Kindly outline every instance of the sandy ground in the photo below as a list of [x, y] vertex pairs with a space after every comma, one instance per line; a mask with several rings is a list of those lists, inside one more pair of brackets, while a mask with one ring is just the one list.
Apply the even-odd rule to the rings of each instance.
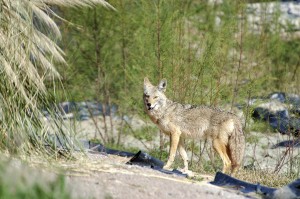
[[211, 185], [207, 181], [207, 179], [201, 182], [196, 182], [180, 177], [172, 176], [153, 171], [153, 170], [142, 168], [130, 168], [124, 169], [124, 168], [116, 171], [94, 172], [93, 176], [81, 177], [77, 177], [71, 176], [67, 178], [67, 182], [70, 186], [71, 192], [74, 196], [81, 198], [117, 198], [121, 199], [126, 198], [137, 199], [141, 198], [145, 199], [158, 198], [170, 198], [174, 199], [176, 198], [180, 199], [185, 198], [204, 198], [219, 199], [220, 197], [231, 199], [245, 198], [247, 197], [238, 192], [230, 189], [225, 189]]
[[197, 198], [208, 197], [213, 199], [221, 197], [224, 198], [246, 198], [246, 196], [237, 191], [229, 189], [224, 189], [210, 184], [209, 182], [213, 180], [214, 176], [202, 175], [197, 176], [199, 180], [192, 180], [181, 176], [175, 175], [164, 174], [158, 171], [149, 168], [123, 164], [129, 160], [128, 158], [118, 157], [112, 155], [106, 156], [99, 154], [89, 154], [88, 158], [95, 163], [100, 160], [101, 163], [90, 173], [86, 177], [81, 177], [70, 175], [67, 178], [67, 182], [70, 186], [70, 189], [74, 196], [82, 198], [117, 198], [121, 199], [130, 198], [134, 199], [137, 198], [149, 199], [154, 198]]

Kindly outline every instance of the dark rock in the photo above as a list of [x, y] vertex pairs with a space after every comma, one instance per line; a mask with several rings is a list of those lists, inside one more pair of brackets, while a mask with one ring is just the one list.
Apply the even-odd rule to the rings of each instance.
[[162, 169], [164, 165], [164, 163], [160, 160], [155, 158], [144, 152], [140, 151], [134, 155], [127, 163], [128, 164], [134, 164], [144, 166], [150, 166], [152, 168], [158, 168]]
[[289, 184], [283, 187], [278, 189], [269, 187], [263, 186], [259, 184], [254, 184], [243, 181], [232, 177], [223, 173], [217, 171], [214, 181], [210, 183], [217, 186], [225, 187], [229, 187], [233, 189], [238, 190], [237, 189], [244, 193], [248, 193], [253, 192], [258, 194], [262, 196], [262, 198], [269, 199], [276, 199], [274, 198], [281, 199], [285, 198], [288, 199], [293, 199], [300, 198], [300, 179], [297, 179]]
[[287, 103], [297, 106], [300, 106], [300, 96], [295, 94], [288, 94], [286, 98], [287, 98], [286, 100], [286, 104]]
[[223, 173], [217, 171], [214, 181], [210, 182], [212, 184], [217, 186], [226, 187], [230, 187], [235, 189], [236, 190], [237, 189], [244, 193], [255, 192], [260, 192], [260, 194], [267, 195], [271, 195], [277, 189], [264, 186], [262, 186], [259, 184], [252, 184], [232, 177]]
[[270, 194], [268, 194], [263, 198], [268, 199], [296, 199], [300, 198], [300, 179], [296, 179], [296, 180], [289, 184], [283, 187], [276, 190]]
[[271, 149], [273, 149], [281, 147], [286, 147], [284, 148], [289, 147], [300, 147], [300, 141], [298, 140], [285, 140], [287, 141], [283, 141], [276, 144], [271, 147]]
[[300, 137], [300, 118], [294, 118], [294, 117], [290, 119], [289, 124], [289, 128], [292, 134], [296, 137]]
[[63, 103], [59, 103], [59, 106], [62, 112], [62, 113], [67, 114], [73, 112], [77, 110], [76, 107], [76, 103], [74, 102], [61, 102]]
[[187, 175], [176, 169], [174, 169], [171, 171], [163, 169], [164, 163], [160, 160], [155, 158], [144, 152], [140, 151], [134, 155], [127, 163], [128, 164], [132, 165], [136, 165], [144, 167], [149, 167], [151, 168], [159, 171], [166, 174], [175, 174], [183, 177], [187, 177]]
[[87, 109], [82, 107], [81, 109], [77, 114], [77, 118], [82, 121], [87, 120], [90, 118], [90, 114], [88, 110]]
[[294, 114], [299, 117], [300, 117], [300, 105], [298, 106], [291, 107], [293, 108], [290, 110], [292, 114]]
[[299, 136], [300, 132], [300, 119], [298, 118], [290, 118], [287, 110], [278, 111], [274, 113], [271, 112], [267, 109], [259, 107], [258, 107], [254, 109], [252, 116], [255, 119], [264, 121], [268, 123], [274, 129], [283, 134], [290, 134], [290, 133], [297, 137]]
[[267, 97], [272, 100], [276, 100], [283, 103], [286, 101], [286, 94], [283, 92], [276, 92], [272, 93]]

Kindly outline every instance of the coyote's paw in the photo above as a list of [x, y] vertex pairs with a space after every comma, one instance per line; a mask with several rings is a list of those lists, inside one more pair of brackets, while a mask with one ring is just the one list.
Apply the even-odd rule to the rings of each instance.
[[182, 173], [187, 175], [189, 177], [194, 177], [195, 175], [191, 170], [185, 169], [179, 169]]
[[165, 170], [172, 171], [173, 170], [170, 166], [166, 165], [162, 168]]

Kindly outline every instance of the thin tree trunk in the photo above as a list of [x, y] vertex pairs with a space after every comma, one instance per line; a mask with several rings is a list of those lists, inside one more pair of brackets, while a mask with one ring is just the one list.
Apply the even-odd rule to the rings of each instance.
[[[157, 46], [157, 53], [156, 51], [157, 59], [157, 68], [158, 72], [159, 80], [162, 79], [163, 75], [163, 73], [161, 61], [161, 29], [160, 12], [160, 0], [158, 0], [157, 11], [157, 19], [156, 28]], [[162, 132], [160, 130], [160, 159], [162, 156], [162, 154], [164, 146], [164, 136]]]
[[[122, 40], [122, 44], [121, 42], [122, 48], [121, 47], [122, 62], [123, 74], [124, 80], [123, 91], [124, 93], [128, 93], [127, 82], [126, 67], [127, 61], [126, 46], [127, 48], [126, 41], [125, 23], [124, 17], [121, 17], [121, 24]], [[121, 128], [118, 133], [117, 140], [117, 145], [121, 144], [120, 143], [121, 135], [123, 134], [124, 130], [123, 131], [124, 123], [123, 119], [124, 115], [123, 111], [122, 110], [121, 117], [122, 121], [121, 124]], [[124, 7], [123, 0], [121, 0], [121, 9], [124, 10]]]
[[[98, 75], [97, 78], [96, 83], [97, 81], [97, 85], [96, 90], [97, 88], [96, 96], [96, 100], [99, 104], [100, 100], [99, 97], [101, 94], [101, 90], [105, 98], [105, 84], [106, 86], [105, 79], [105, 74], [104, 70], [102, 66], [101, 59], [101, 47], [99, 43], [99, 37], [98, 39], [99, 30], [97, 13], [97, 9], [95, 8], [93, 8], [93, 20], [94, 24], [93, 29], [93, 38], [95, 45], [95, 56], [96, 60], [95, 65], [97, 69], [98, 73], [96, 74]], [[106, 138], [106, 142], [108, 142], [110, 141], [107, 128], [106, 119], [106, 105], [102, 103], [102, 115], [104, 123], [104, 133]], [[102, 91], [102, 85], [101, 80], [103, 81], [103, 83], [104, 91]], [[98, 126], [98, 122], [97, 122], [94, 124]]]
[[[242, 64], [243, 47], [243, 20], [240, 20], [240, 26], [238, 30], [240, 33], [239, 53], [238, 68], [236, 74], [236, 78], [233, 91], [233, 96], [231, 104], [231, 111], [232, 111], [236, 98], [236, 97], [238, 94], [239, 89], [238, 84], [239, 77]], [[241, 18], [245, 17], [244, 16], [244, 13], [242, 8], [241, 10]]]

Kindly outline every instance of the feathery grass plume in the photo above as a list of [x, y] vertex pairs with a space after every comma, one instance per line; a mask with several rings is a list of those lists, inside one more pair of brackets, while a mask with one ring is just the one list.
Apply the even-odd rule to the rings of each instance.
[[[53, 103], [54, 98], [48, 95], [46, 90], [45, 81], [61, 77], [55, 68], [55, 64], [66, 64], [63, 56], [63, 52], [55, 42], [62, 37], [61, 36], [59, 29], [52, 17], [58, 17], [53, 11], [51, 6], [91, 6], [99, 4], [112, 9], [114, 8], [104, 0], [0, 0], [0, 148], [13, 152], [23, 151], [28, 152], [33, 150], [38, 151], [44, 148], [45, 143], [51, 141], [48, 132], [48, 128], [43, 120], [41, 108], [49, 109], [49, 105]], [[56, 137], [66, 140], [66, 135], [58, 121], [54, 122], [55, 129], [59, 129], [55, 132]]]

